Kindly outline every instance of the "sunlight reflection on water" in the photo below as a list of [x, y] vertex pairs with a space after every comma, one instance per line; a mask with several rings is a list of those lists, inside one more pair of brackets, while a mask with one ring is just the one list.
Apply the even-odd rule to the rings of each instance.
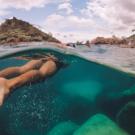
[[115, 67], [117, 67], [127, 71], [135, 73], [135, 49], [133, 48], [121, 48], [114, 46], [98, 45], [99, 46], [95, 46], [91, 48], [87, 48], [82, 51], [79, 52], [83, 55], [84, 55], [89, 58], [93, 60], [97, 60], [97, 61], [105, 63]]
[[[125, 70], [132, 73], [135, 73], [135, 48], [121, 48], [116, 46], [102, 45], [99, 45], [95, 46], [91, 46], [91, 48], [85, 47], [78, 47], [74, 49], [70, 49], [73, 51], [77, 52], [82, 55], [92, 60], [95, 60], [99, 62], [107, 64], [112, 66], [117, 67], [123, 70]], [[14, 47], [8, 46], [1, 46], [0, 49], [0, 53], [3, 54], [8, 51], [20, 49], [20, 45], [18, 46], [12, 46]], [[45, 44], [39, 43], [41, 45], [38, 45], [38, 43], [30, 43], [32, 44], [28, 45], [24, 43], [25, 44], [21, 44], [21, 48], [26, 48], [30, 46], [32, 47], [37, 46], [46, 47], [44, 46], [48, 45], [50, 44]]]

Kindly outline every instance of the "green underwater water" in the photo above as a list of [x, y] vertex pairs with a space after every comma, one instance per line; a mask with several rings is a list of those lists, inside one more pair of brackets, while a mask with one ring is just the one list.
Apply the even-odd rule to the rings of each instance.
[[[62, 61], [64, 61], [67, 65], [59, 70], [56, 74], [39, 83], [31, 84], [18, 89], [12, 93], [10, 95], [5, 101], [4, 105], [0, 109], [0, 135], [53, 135], [51, 131], [53, 128], [61, 123], [66, 122], [74, 123], [76, 125], [75, 128], [71, 128], [70, 124], [66, 123], [65, 128], [72, 130], [80, 126], [88, 120], [92, 116], [97, 113], [102, 113], [108, 115], [110, 118], [112, 114], [115, 115], [115, 111], [112, 110], [112, 106], [107, 106], [102, 105], [106, 97], [111, 93], [115, 92], [116, 94], [123, 91], [130, 89], [135, 83], [135, 77], [120, 71], [92, 62], [86, 60], [76, 56], [64, 54], [50, 50], [40, 50], [36, 51], [28, 51], [11, 56], [0, 60], [0, 68], [1, 70], [7, 67], [14, 66], [24, 65], [27, 61], [14, 58], [16, 56], [24, 55], [33, 56], [37, 53], [50, 53], [58, 57]], [[112, 111], [106, 111], [106, 108]], [[70, 135], [70, 133], [64, 135]]]

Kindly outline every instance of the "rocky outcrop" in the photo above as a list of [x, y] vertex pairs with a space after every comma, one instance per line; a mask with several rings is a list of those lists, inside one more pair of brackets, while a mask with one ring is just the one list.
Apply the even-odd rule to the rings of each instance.
[[114, 36], [109, 38], [101, 37], [97, 37], [91, 41], [91, 44], [96, 44], [94, 45], [103, 44], [116, 45], [126, 44], [128, 42], [124, 39], [121, 39], [117, 37]]
[[96, 39], [91, 40], [91, 44], [98, 45], [106, 44], [107, 45], [116, 45], [123, 48], [135, 48], [135, 35], [133, 35], [127, 38], [119, 38], [115, 36], [109, 37], [111, 38], [99, 37], [94, 38]]
[[101, 114], [97, 114], [91, 118], [86, 122], [77, 130], [75, 131], [73, 135], [128, 135], [128, 133], [127, 133], [123, 130], [115, 123], [106, 116]]
[[117, 120], [120, 126], [126, 130], [132, 135], [135, 135], [135, 102], [133, 101], [128, 103], [120, 110], [120, 111], [117, 116]]
[[57, 38], [52, 37], [52, 35], [47, 34], [41, 31], [29, 23], [18, 19], [14, 17], [12, 18], [14, 19], [8, 19], [3, 23], [1, 24], [0, 29], [0, 44], [10, 44], [14, 43], [13, 44], [21, 42], [33, 42], [40, 41], [38, 42], [42, 41], [53, 42], [59, 43], [61, 42], [56, 39]]

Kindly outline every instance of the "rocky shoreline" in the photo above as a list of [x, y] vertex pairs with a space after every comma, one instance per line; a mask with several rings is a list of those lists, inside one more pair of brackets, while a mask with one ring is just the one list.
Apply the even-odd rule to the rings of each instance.
[[95, 39], [91, 40], [91, 44], [97, 45], [101, 44], [100, 45], [104, 44], [105, 45], [113, 45], [118, 46], [124, 48], [135, 48], [135, 35], [133, 35], [127, 38], [119, 38], [115, 36], [113, 36], [108, 38], [102, 37], [96, 37]]

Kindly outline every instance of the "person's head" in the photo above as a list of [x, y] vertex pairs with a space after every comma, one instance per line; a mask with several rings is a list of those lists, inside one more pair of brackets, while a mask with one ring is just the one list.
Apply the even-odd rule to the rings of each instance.
[[69, 65], [58, 58], [53, 55], [49, 54], [42, 59], [45, 61], [51, 60], [55, 62], [58, 69], [67, 67]]

